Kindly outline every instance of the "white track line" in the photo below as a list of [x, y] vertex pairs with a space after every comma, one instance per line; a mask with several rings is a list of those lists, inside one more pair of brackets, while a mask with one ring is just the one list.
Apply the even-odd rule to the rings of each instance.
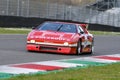
[[51, 61], [44, 61], [42, 62], [34, 62], [34, 64], [38, 64], [51, 66], [56, 66], [66, 68], [74, 67], [81, 66], [86, 66], [82, 64], [67, 63], [63, 62]]

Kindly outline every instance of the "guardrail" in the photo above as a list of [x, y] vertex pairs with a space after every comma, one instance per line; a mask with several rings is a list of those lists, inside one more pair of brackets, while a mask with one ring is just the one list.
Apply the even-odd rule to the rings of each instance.
[[116, 6], [120, 4], [116, 4], [117, 2], [120, 3], [120, 1], [116, 0], [84, 0], [69, 0], [71, 1], [63, 0], [58, 1], [54, 0], [0, 0], [0, 15], [7, 16], [12, 16], [29, 17], [43, 18], [52, 19], [69, 20], [75, 21], [88, 23], [99, 24], [108, 25], [116, 27], [120, 27], [120, 13], [118, 8], [111, 9], [107, 11], [99, 11], [97, 5], [100, 5], [98, 4], [94, 7], [96, 8], [89, 8], [86, 6], [93, 4], [93, 5], [97, 3], [99, 2], [97, 1], [101, 1], [105, 4], [109, 5], [108, 7], [108, 9], [112, 2], [112, 7], [118, 7]]

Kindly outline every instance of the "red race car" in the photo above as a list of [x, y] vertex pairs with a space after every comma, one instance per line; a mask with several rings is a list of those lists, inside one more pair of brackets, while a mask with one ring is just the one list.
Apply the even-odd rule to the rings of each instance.
[[93, 46], [94, 40], [93, 42], [94, 38], [93, 35], [89, 33], [86, 27], [89, 25], [87, 24], [79, 24], [75, 23], [61, 22], [44, 22], [44, 23], [35, 28], [28, 34], [27, 38], [27, 42], [26, 49], [29, 51], [35, 51], [50, 52], [66, 54], [77, 54], [88, 53], [92, 54], [93, 52], [94, 44]]

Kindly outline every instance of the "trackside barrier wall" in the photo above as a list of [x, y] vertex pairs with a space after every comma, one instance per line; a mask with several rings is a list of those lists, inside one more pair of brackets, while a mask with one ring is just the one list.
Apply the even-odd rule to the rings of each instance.
[[[22, 17], [8, 16], [0, 16], [0, 26], [3, 27], [14, 27], [23, 28], [23, 27], [27, 28], [31, 28], [39, 25], [45, 21], [62, 21], [71, 22], [80, 23], [84, 23], [82, 22], [76, 22], [78, 21], [74, 22], [76, 21], [66, 20], [59, 20], [53, 19], [39, 18], [30, 18]], [[119, 32], [120, 31], [120, 27], [109, 26], [107, 25], [93, 24], [89, 24], [88, 30], [89, 29], [90, 30], [105, 31], [110, 31]]]

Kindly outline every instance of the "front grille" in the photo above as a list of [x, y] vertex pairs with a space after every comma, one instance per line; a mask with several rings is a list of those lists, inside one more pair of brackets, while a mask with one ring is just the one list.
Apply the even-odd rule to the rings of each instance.
[[53, 47], [48, 47], [42, 46], [41, 45], [40, 50], [57, 50], [57, 48]]

